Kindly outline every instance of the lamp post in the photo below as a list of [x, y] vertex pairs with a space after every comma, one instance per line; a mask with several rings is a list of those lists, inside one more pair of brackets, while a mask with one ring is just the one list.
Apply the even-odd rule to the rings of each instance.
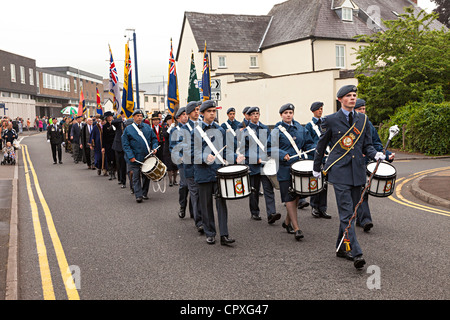
[[135, 29], [126, 29], [126, 31], [133, 32], [133, 38], [132, 40], [134, 45], [134, 49], [135, 67], [135, 77], [136, 95], [136, 105], [137, 109], [140, 109], [139, 89], [138, 73], [137, 54], [137, 46]]

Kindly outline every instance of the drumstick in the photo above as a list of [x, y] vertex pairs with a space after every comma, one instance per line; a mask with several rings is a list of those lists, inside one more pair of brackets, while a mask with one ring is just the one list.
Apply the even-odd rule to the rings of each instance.
[[[302, 154], [300, 155], [302, 155], [306, 154], [315, 150], [315, 148], [310, 150], [300, 153]], [[296, 158], [300, 156], [298, 155], [298, 154], [291, 157], [290, 158], [291, 160]]]

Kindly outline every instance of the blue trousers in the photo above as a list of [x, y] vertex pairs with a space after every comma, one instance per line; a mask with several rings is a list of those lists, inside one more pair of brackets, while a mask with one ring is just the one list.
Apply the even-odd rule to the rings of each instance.
[[[338, 236], [336, 245], [336, 249], [338, 247], [343, 236], [344, 232], [348, 225], [350, 219], [354, 212], [354, 209], [359, 201], [361, 196], [361, 186], [353, 186], [341, 184], [333, 184], [334, 189], [335, 191], [336, 201], [338, 209], [340, 221]], [[350, 228], [348, 234], [350, 242], [351, 252], [354, 258], [355, 257], [363, 254], [360, 246], [357, 240], [355, 229], [355, 220], [353, 220]], [[342, 247], [344, 244], [341, 245], [341, 249], [346, 247]]]
[[367, 192], [364, 197], [364, 199], [357, 211], [357, 223], [362, 226], [372, 221], [370, 210], [368, 202], [368, 200], [369, 196]]
[[262, 184], [265, 201], [266, 207], [267, 217], [271, 214], [276, 214], [275, 201], [274, 190], [272, 184], [267, 176], [259, 174], [250, 176], [250, 183], [252, 190], [249, 199], [250, 211], [252, 215], [260, 216], [259, 201], [259, 197], [260, 185]]
[[137, 163], [129, 163], [128, 166], [128, 170], [132, 172], [132, 183], [135, 196], [137, 198], [143, 197], [148, 195], [150, 181], [146, 176], [141, 173], [141, 165]]

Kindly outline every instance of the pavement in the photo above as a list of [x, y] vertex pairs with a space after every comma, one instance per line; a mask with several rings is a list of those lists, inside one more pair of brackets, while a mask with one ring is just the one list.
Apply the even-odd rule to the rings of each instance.
[[[18, 285], [18, 252], [19, 248], [18, 239], [18, 166], [24, 162], [20, 150], [17, 154], [17, 161], [16, 165], [1, 165], [0, 168], [0, 300], [19, 300]], [[450, 170], [448, 169], [421, 176], [414, 180], [411, 186], [411, 193], [421, 200], [436, 206], [450, 209], [450, 194], [448, 191], [450, 188]], [[434, 157], [426, 156], [422, 154], [412, 153], [407, 153], [396, 150], [392, 150], [396, 155], [396, 161], [407, 160], [424, 160], [431, 159], [450, 158], [450, 156]], [[21, 136], [36, 134], [36, 132], [24, 132]]]

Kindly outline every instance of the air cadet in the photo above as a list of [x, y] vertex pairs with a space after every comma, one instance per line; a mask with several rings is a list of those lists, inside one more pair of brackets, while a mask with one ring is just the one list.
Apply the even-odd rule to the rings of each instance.
[[[356, 225], [362, 227], [365, 232], [369, 232], [372, 227], [373, 227], [373, 223], [368, 203], [368, 193], [365, 193], [363, 201], [358, 209], [357, 214]], [[368, 121], [372, 138], [372, 142], [374, 147], [377, 151], [382, 152], [384, 148], [380, 138], [377, 131], [373, 125], [370, 121]], [[366, 114], [366, 104], [365, 100], [361, 99], [357, 99], [354, 110], [360, 113]], [[385, 154], [389, 162], [393, 162], [396, 153], [391, 153], [388, 149]], [[369, 164], [369, 159], [366, 156], [365, 165]]]
[[236, 151], [238, 142], [237, 139], [237, 130], [240, 123], [235, 118], [235, 108], [231, 107], [227, 111], [228, 120], [221, 125], [221, 126], [226, 132], [227, 138], [227, 146], [235, 145], [234, 146], [234, 151]]
[[[324, 173], [328, 176], [328, 181], [333, 184], [339, 214], [340, 222], [336, 248], [340, 248], [335, 255], [349, 260], [353, 260], [355, 268], [360, 269], [366, 264], [362, 255], [362, 251], [356, 237], [353, 220], [349, 227], [349, 222], [353, 215], [356, 206], [361, 196], [361, 188], [366, 182], [366, 172], [364, 164], [364, 156], [377, 160], [385, 158], [384, 153], [376, 151], [372, 144], [370, 129], [365, 115], [354, 112], [357, 96], [357, 87], [353, 85], [345, 85], [338, 91], [337, 96], [342, 108], [337, 112], [322, 119], [322, 135], [315, 150], [313, 176], [320, 177], [323, 163], [322, 162], [326, 148], [330, 143], [333, 147], [323, 168]], [[346, 240], [350, 243], [350, 252], [342, 242]]]
[[[279, 182], [281, 199], [286, 205], [287, 215], [283, 225], [289, 232], [289, 225], [292, 224], [293, 232], [297, 241], [304, 237], [303, 232], [300, 230], [297, 219], [297, 208], [300, 196], [291, 192], [290, 193], [291, 179], [290, 166], [300, 159], [290, 159], [297, 155], [296, 148], [300, 151], [308, 151], [314, 148], [315, 145], [308, 131], [298, 122], [294, 120], [294, 114], [295, 106], [289, 103], [282, 106], [279, 111], [282, 120], [276, 124], [271, 133], [271, 147], [270, 154], [273, 158], [277, 157], [279, 164], [279, 168], [277, 174], [277, 179]], [[308, 158], [312, 159], [311, 153], [308, 153]], [[296, 147], [291, 143], [291, 138]]]
[[[324, 102], [315, 102], [311, 104], [310, 110], [313, 114], [312, 120], [305, 125], [305, 129], [309, 132], [315, 144], [317, 144], [321, 135], [321, 128], [323, 109]], [[312, 209], [312, 215], [317, 218], [331, 219], [331, 216], [327, 212], [327, 189], [326, 184], [324, 188], [319, 194], [310, 197], [310, 202]]]
[[260, 115], [260, 107], [250, 107], [247, 112], [250, 117], [250, 121], [248, 125], [241, 134], [241, 152], [245, 152], [245, 163], [250, 167], [250, 183], [252, 190], [249, 200], [251, 218], [255, 220], [261, 220], [259, 205], [259, 194], [261, 183], [263, 187], [268, 223], [272, 224], [281, 217], [281, 214], [276, 212], [275, 203], [274, 189], [270, 180], [267, 176], [261, 174], [262, 162], [268, 160], [267, 152], [267, 148], [270, 148], [270, 129], [259, 121]]

